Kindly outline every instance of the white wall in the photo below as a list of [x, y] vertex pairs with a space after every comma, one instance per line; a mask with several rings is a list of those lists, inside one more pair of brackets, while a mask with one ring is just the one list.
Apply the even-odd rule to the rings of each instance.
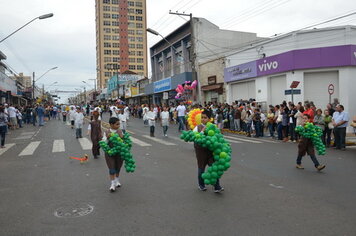
[[[351, 123], [352, 119], [356, 114], [356, 90], [355, 92], [356, 84], [356, 68], [352, 67], [346, 67], [339, 70], [339, 78], [340, 96], [339, 100], [342, 105], [344, 106], [345, 110], [345, 111], [349, 113], [350, 120], [349, 124]], [[348, 127], [348, 132], [352, 131], [351, 127]]]

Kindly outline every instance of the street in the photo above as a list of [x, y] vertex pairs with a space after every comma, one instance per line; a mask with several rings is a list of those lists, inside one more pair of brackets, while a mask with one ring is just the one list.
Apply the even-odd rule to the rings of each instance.
[[[28, 125], [7, 135], [6, 149], [0, 150], [0, 235], [211, 235], [356, 235], [356, 187], [356, 148], [350, 147], [345, 151], [327, 149], [326, 156], [317, 156], [320, 162], [327, 165], [321, 173], [316, 171], [309, 157], [303, 157], [304, 170], [295, 169], [297, 150], [297, 143], [284, 143], [268, 138], [250, 138], [226, 133], [226, 138], [232, 145], [232, 167], [222, 176], [221, 183], [226, 190], [220, 194], [214, 194], [210, 185], [207, 192], [199, 192], [197, 181], [197, 167], [193, 145], [180, 140], [177, 125], [171, 125], [168, 131], [168, 137], [164, 137], [161, 126], [156, 123], [156, 138], [149, 137], [149, 127], [144, 126], [142, 120], [131, 118], [128, 129], [132, 135], [133, 146], [132, 150], [137, 166], [135, 173], [126, 173], [123, 167], [121, 171], [121, 187], [114, 193], [109, 192], [109, 183], [108, 172], [102, 150], [99, 159], [92, 159], [90, 138], [85, 135], [83, 139], [75, 139], [75, 131], [60, 120], [50, 120], [41, 128]], [[85, 154], [89, 154], [89, 161], [82, 164], [78, 161], [69, 159], [70, 156], [81, 157]], [[86, 134], [88, 121], [82, 132]], [[104, 120], [108, 120], [106, 113]]]

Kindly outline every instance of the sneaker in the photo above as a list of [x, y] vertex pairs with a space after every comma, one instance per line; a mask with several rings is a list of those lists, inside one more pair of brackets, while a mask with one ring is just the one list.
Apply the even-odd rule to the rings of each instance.
[[200, 186], [200, 184], [198, 187], [200, 191], [206, 191], [208, 189], [204, 186]]
[[219, 193], [225, 190], [223, 189], [225, 188], [221, 187], [217, 189], [214, 189], [214, 193]]
[[315, 168], [319, 171], [323, 170], [326, 166], [324, 165], [320, 165]]
[[301, 165], [298, 165], [297, 163], [296, 168], [299, 169], [303, 169], [305, 168]]
[[115, 186], [116, 188], [121, 187], [121, 184], [118, 179], [115, 179]]
[[115, 190], [115, 185], [112, 181], [110, 188], [109, 187], [110, 192], [115, 192], [116, 188]]

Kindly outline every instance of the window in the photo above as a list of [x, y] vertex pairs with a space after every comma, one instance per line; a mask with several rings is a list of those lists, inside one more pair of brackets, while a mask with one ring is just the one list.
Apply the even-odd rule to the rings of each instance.
[[137, 56], [143, 56], [143, 51], [137, 51]]
[[117, 29], [112, 29], [112, 32], [116, 34], [119, 34], [119, 29], [115, 28]]
[[119, 22], [117, 21], [112, 21], [112, 26], [119, 26]]
[[109, 28], [103, 28], [104, 32], [107, 33], [111, 33], [111, 29]]
[[120, 60], [120, 58], [118, 57], [113, 57], [113, 62], [119, 62]]
[[128, 34], [130, 35], [134, 35], [135, 34], [135, 30], [128, 30]]
[[119, 55], [119, 50], [113, 50], [113, 55]]
[[112, 60], [111, 59], [113, 58], [109, 57], [104, 57], [104, 62], [111, 62]]
[[104, 55], [111, 55], [111, 50], [104, 50]]
[[142, 65], [137, 65], [137, 70], [144, 70], [144, 66]]
[[143, 63], [143, 58], [137, 58], [137, 63]]
[[135, 48], [135, 44], [129, 44], [129, 48]]
[[131, 42], [135, 42], [135, 37], [128, 37], [128, 41]]
[[143, 44], [136, 44], [136, 48], [139, 49], [143, 49]]
[[137, 9], [135, 10], [136, 14], [141, 14], [141, 16], [143, 11], [141, 9]]
[[134, 65], [129, 65], [129, 70], [136, 70], [136, 66]]
[[129, 51], [129, 55], [131, 56], [135, 56], [136, 55], [135, 51]]
[[111, 15], [112, 19], [119, 19], [119, 14], [113, 14]]
[[111, 18], [111, 15], [108, 13], [104, 13], [103, 16], [105, 19]]
[[136, 34], [139, 35], [143, 35], [143, 30], [136, 30]]
[[128, 13], [134, 14], [135, 12], [136, 11], [132, 8], [128, 8]]
[[143, 17], [142, 19], [142, 16], [136, 16], [136, 21], [142, 21]]
[[136, 59], [134, 58], [129, 58], [129, 62], [131, 63], [135, 63]]
[[120, 46], [120, 44], [118, 43], [114, 43], [112, 44], [113, 48], [119, 48]]
[[119, 4], [119, 1], [117, 0], [112, 0], [112, 4]]
[[135, 19], [135, 17], [130, 15], [129, 17], [129, 21], [130, 20], [134, 21]]
[[135, 23], [133, 22], [129, 22], [128, 24], [128, 28], [134, 28], [135, 27]]
[[136, 23], [136, 28], [143, 28], [143, 24], [141, 23]]
[[110, 4], [110, 0], [103, 0], [103, 3], [106, 4]]
[[117, 35], [113, 35], [112, 38], [112, 40], [117, 41], [119, 41], [119, 36]]
[[142, 7], [142, 5], [143, 7], [142, 2], [136, 2], [136, 7]]
[[136, 40], [137, 38], [137, 42], [143, 42], [143, 37], [137, 37]]
[[105, 42], [104, 43], [104, 47], [111, 47], [111, 43]]
[[104, 40], [111, 40], [111, 36], [109, 35], [104, 35]]
[[103, 22], [104, 26], [110, 26], [111, 24], [111, 22], [109, 21], [105, 21]]
[[106, 77], [111, 77], [110, 73], [111, 74], [112, 73], [108, 72], [105, 72], [104, 75]]
[[113, 12], [119, 12], [119, 7], [112, 6], [111, 9]]
[[128, 1], [128, 6], [134, 6], [135, 5], [134, 2], [130, 1]]
[[110, 6], [103, 6], [103, 11], [110, 11]]

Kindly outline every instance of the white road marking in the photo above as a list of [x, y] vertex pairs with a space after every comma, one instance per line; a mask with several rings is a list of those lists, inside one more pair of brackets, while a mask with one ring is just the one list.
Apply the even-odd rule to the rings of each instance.
[[261, 143], [263, 142], [247, 139], [243, 138], [239, 138], [230, 136], [223, 136], [227, 139], [231, 139], [245, 142], [257, 143]]
[[32, 131], [34, 132], [23, 132], [19, 135], [32, 135], [36, 133], [36, 131]]
[[269, 186], [279, 189], [283, 189], [285, 187], [276, 185], [272, 184], [269, 184]]
[[52, 152], [64, 152], [65, 150], [64, 140], [60, 139], [62, 140], [54, 140], [53, 145]]
[[92, 143], [86, 138], [80, 138], [78, 139], [81, 146], [83, 150], [88, 150], [92, 149]]
[[153, 137], [151, 137], [147, 135], [141, 135], [144, 137], [148, 139], [150, 139], [157, 142], [162, 144], [171, 146], [176, 145], [176, 144], [166, 141]]
[[153, 146], [151, 144], [144, 142], [131, 136], [130, 138], [132, 141], [134, 143], [140, 146]]
[[14, 143], [9, 143], [11, 144], [7, 144], [6, 143], [5, 148], [1, 148], [0, 151], [0, 156], [13, 146], [16, 144]]
[[125, 131], [131, 134], [136, 134], [134, 132], [127, 130]]
[[33, 142], [32, 142], [26, 146], [26, 147], [19, 155], [19, 156], [32, 155], [33, 155], [33, 154], [41, 142], [42, 141], [35, 141]]
[[[265, 138], [261, 138], [257, 140], [251, 139], [252, 138], [243, 137], [242, 139], [242, 137], [239, 139], [248, 140], [249, 140], [261, 142], [274, 143], [278, 143], [278, 142], [270, 140], [266, 140]], [[230, 137], [235, 138], [235, 136], [226, 135], [223, 137]], [[236, 138], [238, 138], [237, 136]]]
[[243, 142], [229, 139], [225, 137], [228, 142], [232, 143], [236, 143], [240, 144], [243, 143]]

